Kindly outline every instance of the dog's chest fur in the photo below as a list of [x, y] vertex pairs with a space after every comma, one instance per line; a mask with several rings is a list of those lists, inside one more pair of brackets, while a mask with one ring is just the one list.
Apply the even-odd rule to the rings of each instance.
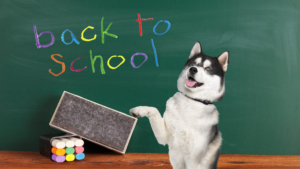
[[185, 153], [189, 154], [195, 151], [201, 154], [205, 152], [211, 139], [212, 133], [212, 127], [218, 123], [218, 113], [214, 105], [205, 105], [199, 102], [193, 100], [189, 98], [178, 92], [172, 97], [167, 101], [166, 111], [163, 118], [164, 118], [167, 128], [169, 132], [168, 144], [170, 148], [181, 150]]

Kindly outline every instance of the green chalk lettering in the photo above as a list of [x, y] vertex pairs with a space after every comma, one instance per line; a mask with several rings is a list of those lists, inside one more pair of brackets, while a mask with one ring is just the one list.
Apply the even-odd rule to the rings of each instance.
[[107, 32], [112, 24], [112, 22], [110, 23], [108, 27], [107, 27], [105, 31], [103, 31], [103, 25], [104, 17], [102, 17], [101, 24], [101, 28], [102, 38], [102, 42], [104, 45], [105, 37], [103, 36], [107, 35], [110, 36], [114, 38], [118, 38], [118, 36], [113, 34], [111, 34]]
[[93, 58], [92, 54], [92, 50], [90, 50], [90, 56], [92, 69], [93, 73], [95, 73], [95, 69], [94, 64], [95, 63], [97, 58], [100, 58], [100, 62], [101, 60], [100, 65], [101, 73], [104, 74], [105, 74], [105, 72], [103, 64], [103, 60], [102, 56], [98, 55]]

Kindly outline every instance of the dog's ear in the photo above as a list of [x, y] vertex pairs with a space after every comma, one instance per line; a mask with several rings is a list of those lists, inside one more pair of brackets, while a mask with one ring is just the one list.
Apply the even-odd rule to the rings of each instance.
[[227, 51], [223, 52], [218, 58], [218, 60], [224, 72], [228, 71], [227, 70], [228, 65], [229, 61], [229, 52]]
[[199, 41], [197, 41], [193, 47], [190, 54], [189, 58], [193, 57], [193, 56], [202, 52], [201, 46]]

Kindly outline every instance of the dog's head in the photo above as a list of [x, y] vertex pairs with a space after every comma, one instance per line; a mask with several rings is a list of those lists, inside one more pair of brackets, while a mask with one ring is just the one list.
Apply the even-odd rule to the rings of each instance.
[[227, 71], [229, 55], [228, 51], [226, 51], [217, 57], [213, 57], [203, 54], [201, 47], [200, 42], [196, 42], [191, 51], [189, 58], [185, 64], [183, 70], [179, 76], [177, 83], [178, 90], [184, 94], [192, 98], [197, 99], [205, 100], [213, 102], [216, 101], [220, 101], [223, 97], [225, 90], [225, 86], [224, 82], [225, 72]]

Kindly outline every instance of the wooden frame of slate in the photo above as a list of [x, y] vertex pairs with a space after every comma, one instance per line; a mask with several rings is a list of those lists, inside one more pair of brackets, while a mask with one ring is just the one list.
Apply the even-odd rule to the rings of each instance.
[[122, 154], [125, 154], [128, 144], [137, 121], [137, 118], [136, 118], [94, 102], [68, 92], [64, 91], [56, 109], [49, 124], [52, 127], [71, 134], [77, 135], [89, 141], [107, 148]]

